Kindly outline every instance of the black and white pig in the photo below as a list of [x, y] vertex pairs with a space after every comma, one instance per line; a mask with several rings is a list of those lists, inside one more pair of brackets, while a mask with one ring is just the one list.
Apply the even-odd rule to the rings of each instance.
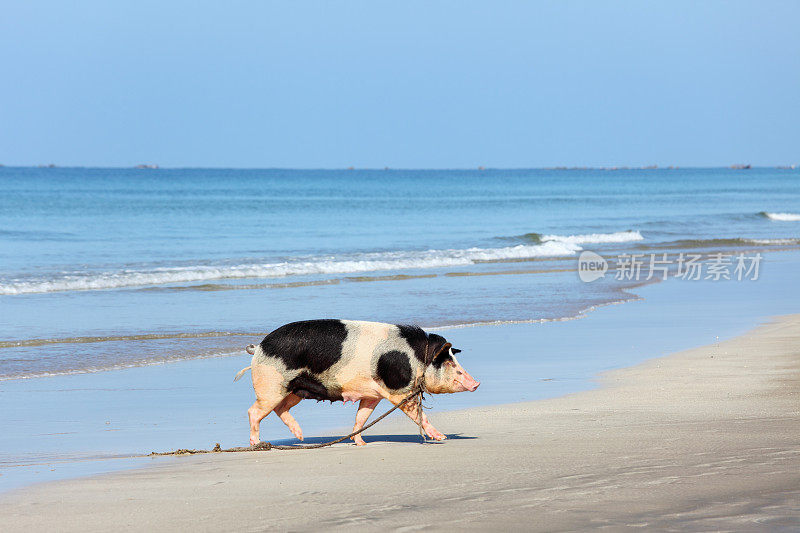
[[[259, 442], [259, 427], [262, 419], [274, 411], [298, 439], [303, 440], [302, 430], [288, 410], [304, 399], [360, 402], [353, 431], [362, 428], [379, 402], [385, 399], [396, 405], [412, 392], [414, 385], [423, 380], [426, 391], [436, 394], [477, 390], [479, 383], [461, 367], [454, 355], [459, 352], [441, 336], [427, 333], [417, 326], [397, 325], [373, 322], [327, 319], [295, 322], [280, 327], [269, 334], [257, 345], [248, 345], [247, 352], [253, 355], [251, 365], [238, 373], [237, 380], [250, 368], [257, 400], [248, 410], [251, 446]], [[435, 428], [422, 412], [422, 426], [429, 438], [443, 441], [446, 437]], [[410, 400], [400, 408], [413, 420], [418, 421], [418, 404]], [[358, 446], [366, 443], [358, 434], [354, 439]]]

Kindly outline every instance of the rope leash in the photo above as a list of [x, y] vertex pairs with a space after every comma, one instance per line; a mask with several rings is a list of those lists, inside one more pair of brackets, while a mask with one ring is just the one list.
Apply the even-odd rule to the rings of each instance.
[[287, 445], [274, 445], [265, 441], [249, 447], [238, 447], [222, 449], [218, 442], [212, 450], [180, 449], [169, 452], [151, 452], [148, 456], [186, 455], [212, 453], [226, 453], [275, 450], [315, 449], [330, 446], [339, 443], [355, 436], [368, 429], [408, 402], [415, 397], [419, 397], [418, 414], [416, 422], [419, 427], [421, 436], [424, 443], [426, 439], [422, 425], [422, 414], [424, 394], [424, 380], [420, 380], [412, 393], [379, 417], [363, 427], [359, 430], [337, 439], [324, 443]]

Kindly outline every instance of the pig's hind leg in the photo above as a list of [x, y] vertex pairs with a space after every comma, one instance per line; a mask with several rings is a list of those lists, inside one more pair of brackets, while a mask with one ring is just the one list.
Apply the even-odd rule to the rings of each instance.
[[296, 438], [302, 441], [303, 439], [303, 433], [297, 421], [289, 412], [289, 410], [300, 402], [302, 398], [290, 392], [274, 409], [274, 411], [291, 431]]
[[284, 379], [275, 367], [263, 364], [253, 365], [251, 370], [253, 385], [257, 399], [248, 411], [250, 426], [250, 444], [254, 445], [260, 442], [259, 432], [260, 422], [286, 398], [288, 393], [282, 384]]
[[[360, 401], [356, 417], [355, 424], [353, 428], [353, 432], [360, 430], [365, 424], [377, 405], [381, 400], [378, 398], [365, 398]], [[361, 446], [366, 445], [366, 443], [361, 436], [361, 434], [353, 436], [352, 438], [357, 446]]]
[[280, 396], [275, 397], [259, 398], [254, 403], [248, 410], [250, 426], [250, 444], [253, 445], [260, 443], [259, 433], [260, 423], [282, 400]]

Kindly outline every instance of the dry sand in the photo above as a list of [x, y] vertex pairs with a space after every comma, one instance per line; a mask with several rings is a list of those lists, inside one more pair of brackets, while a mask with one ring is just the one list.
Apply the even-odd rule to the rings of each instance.
[[0, 501], [0, 529], [24, 531], [190, 530], [194, 531], [331, 530], [391, 528], [405, 530], [499, 529], [541, 531], [594, 528], [681, 530], [799, 530], [800, 520], [800, 314], [781, 318], [744, 336], [603, 375], [602, 388], [552, 400], [431, 414], [436, 426], [453, 437], [444, 444], [419, 445], [409, 441], [416, 428], [405, 419], [374, 427], [367, 448], [344, 445], [320, 450], [186, 456], [151, 468], [83, 479], [45, 484], [4, 495]]

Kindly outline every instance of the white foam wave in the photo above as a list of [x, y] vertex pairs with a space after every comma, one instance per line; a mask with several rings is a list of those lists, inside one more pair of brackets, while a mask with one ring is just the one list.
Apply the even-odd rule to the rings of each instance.
[[482, 261], [497, 261], [543, 257], [571, 256], [582, 250], [580, 244], [603, 243], [619, 243], [642, 240], [642, 236], [637, 230], [603, 234], [569, 235], [544, 235], [540, 243], [497, 248], [478, 248], [414, 251], [376, 252], [335, 256], [295, 258], [287, 261], [214, 266], [196, 265], [184, 267], [169, 267], [135, 270], [131, 269], [112, 272], [75, 272], [48, 279], [22, 279], [0, 282], [0, 295], [9, 295], [66, 291], [116, 289], [179, 283], [234, 279], [270, 278], [304, 275], [340, 274], [465, 266]]
[[0, 284], [0, 294], [7, 295], [64, 291], [109, 289], [214, 280], [281, 277], [296, 275], [337, 274], [377, 271], [433, 268], [468, 265], [481, 261], [570, 256], [582, 249], [575, 244], [554, 240], [534, 245], [522, 245], [500, 248], [480, 248], [392, 252], [378, 252], [336, 257], [312, 257], [281, 262], [215, 266], [197, 266], [160, 268], [145, 270], [125, 270], [114, 272], [90, 273], [76, 272], [52, 279], [16, 280]]
[[755, 244], [770, 245], [795, 245], [799, 243], [797, 239], [742, 239], [746, 242]]
[[644, 238], [639, 231], [629, 231], [610, 233], [575, 235], [564, 236], [554, 235], [543, 235], [541, 238], [542, 242], [558, 242], [575, 245], [586, 244], [620, 243], [644, 240]]
[[765, 212], [764, 215], [771, 220], [776, 221], [781, 221], [785, 222], [792, 221], [800, 221], [800, 214], [792, 213], [775, 213]]

